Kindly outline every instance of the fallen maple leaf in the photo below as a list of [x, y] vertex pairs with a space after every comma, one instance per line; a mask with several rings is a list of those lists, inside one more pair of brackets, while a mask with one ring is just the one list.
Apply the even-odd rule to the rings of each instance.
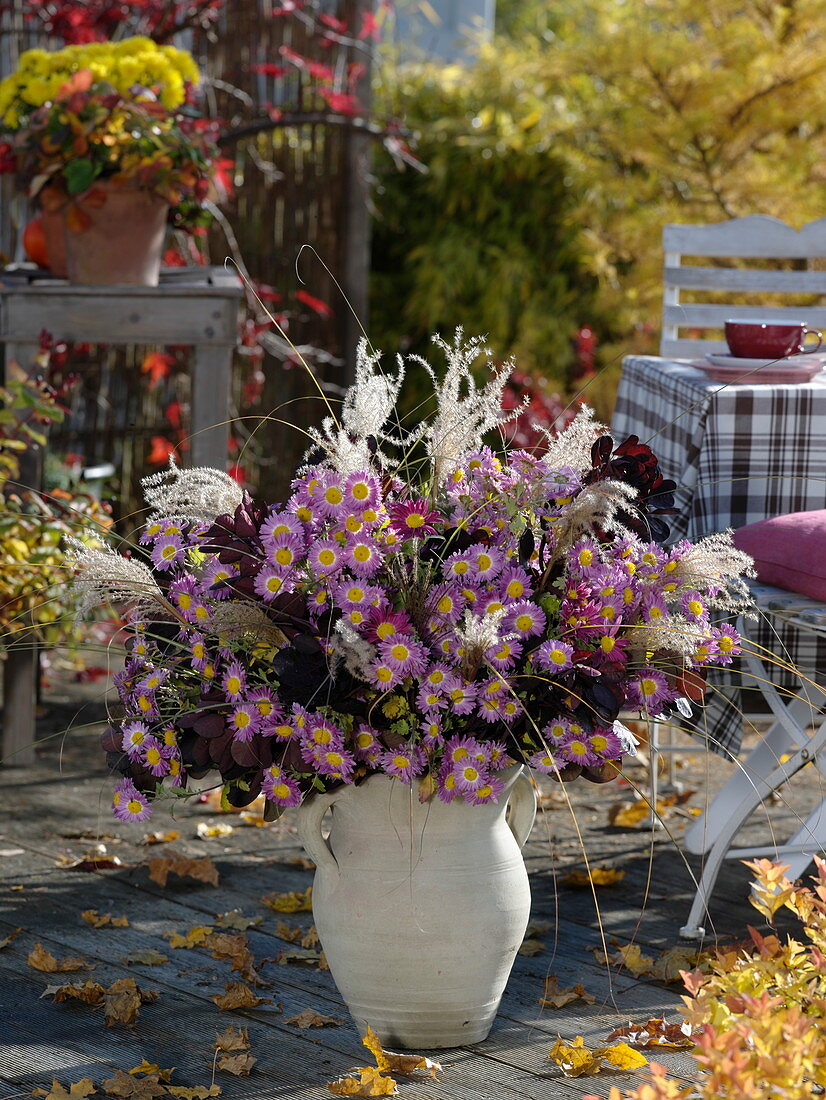
[[649, 1048], [686, 1049], [694, 1046], [691, 1027], [686, 1020], [679, 1024], [666, 1024], [664, 1018], [651, 1018], [644, 1023], [631, 1023], [627, 1026], [614, 1029], [607, 1037], [608, 1042], [621, 1039], [636, 1047]]
[[214, 930], [212, 926], [195, 926], [183, 935], [176, 932], [168, 932], [163, 934], [169, 941], [170, 948], [177, 949], [191, 949], [198, 946], [202, 946]]
[[398, 1091], [396, 1084], [392, 1077], [385, 1076], [379, 1071], [371, 1067], [358, 1069], [359, 1077], [345, 1076], [327, 1084], [328, 1090], [335, 1095], [359, 1097], [376, 1097], [397, 1095]]
[[242, 982], [230, 982], [225, 987], [225, 993], [221, 995], [216, 995], [211, 998], [221, 1011], [254, 1008], [262, 1004], [273, 1005], [273, 1000], [258, 997], [255, 992]]
[[124, 1072], [117, 1068], [113, 1077], [102, 1082], [101, 1086], [108, 1095], [116, 1097], [120, 1100], [152, 1100], [156, 1097], [164, 1095], [166, 1091], [165, 1087], [161, 1082], [157, 1073], [152, 1073], [139, 1078]]
[[535, 939], [525, 939], [520, 946], [518, 950], [518, 954], [524, 956], [533, 957], [543, 952], [546, 948], [545, 942]]
[[296, 891], [267, 895], [261, 899], [262, 904], [277, 912], [292, 913], [304, 911], [312, 911], [312, 885], [304, 891]]
[[105, 991], [103, 986], [89, 979], [82, 985], [68, 984], [61, 986], [48, 986], [45, 991], [41, 994], [41, 998], [53, 995], [55, 1003], [61, 1003], [70, 999], [76, 999], [88, 1004], [95, 1005], [102, 1003]]
[[302, 965], [325, 970], [329, 969], [324, 953], [312, 950], [300, 950], [296, 948], [290, 951], [281, 951], [275, 960], [278, 965]]
[[215, 927], [222, 929], [230, 929], [240, 931], [244, 931], [251, 927], [257, 926], [262, 923], [263, 917], [260, 915], [253, 917], [246, 917], [240, 910], [236, 909], [216, 916]]
[[214, 958], [221, 960], [227, 959], [231, 961], [232, 969], [240, 973], [247, 982], [260, 982], [260, 977], [254, 969], [254, 958], [249, 948], [247, 937], [242, 933], [230, 933], [221, 932], [211, 934], [203, 945], [211, 952]]
[[200, 822], [196, 827], [197, 836], [201, 839], [211, 839], [229, 836], [233, 831], [233, 826], [223, 822], [216, 822], [212, 823], [206, 822]]
[[180, 838], [180, 832], [173, 830], [165, 832], [155, 832], [147, 834], [141, 839], [141, 844], [146, 845], [154, 845], [170, 843]]
[[626, 969], [636, 977], [650, 973], [655, 959], [642, 953], [638, 945], [634, 944], [618, 946], [615, 953], [609, 956], [599, 950], [595, 954], [595, 961], [616, 965]]
[[150, 1063], [144, 1058], [138, 1066], [134, 1067], [127, 1071], [130, 1075], [143, 1074], [157, 1074], [162, 1081], [166, 1082], [170, 1081], [175, 1067], [163, 1069], [158, 1065], [154, 1063]]
[[248, 1076], [257, 1060], [249, 1052], [250, 1046], [247, 1029], [236, 1029], [231, 1025], [224, 1033], [216, 1033], [214, 1049], [216, 1055], [215, 1068], [229, 1072], [237, 1076]]
[[165, 955], [152, 948], [140, 950], [125, 956], [121, 956], [120, 961], [127, 965], [142, 965], [151, 966], [162, 965], [170, 962], [169, 958]]
[[139, 988], [133, 978], [124, 978], [116, 981], [105, 991], [103, 999], [105, 1020], [108, 1027], [114, 1024], [133, 1024], [136, 1020], [142, 1004], [152, 1002], [158, 998], [158, 991], [145, 991]]
[[94, 968], [85, 958], [68, 956], [61, 960], [57, 959], [37, 941], [27, 958], [27, 962], [30, 967], [39, 971], [47, 973], [68, 972]]
[[644, 1056], [623, 1041], [615, 1045], [604, 1048], [597, 1048], [594, 1053], [599, 1055], [602, 1059], [615, 1069], [626, 1071], [640, 1068], [644, 1065], [648, 1065], [648, 1061]]
[[562, 882], [572, 887], [607, 886], [614, 885], [624, 879], [626, 873], [624, 870], [608, 867], [595, 866], [588, 869], [574, 869], [566, 873], [562, 878]]
[[302, 869], [313, 871], [316, 869], [316, 864], [311, 860], [302, 856], [301, 857], [297, 857], [289, 861], [291, 865], [296, 866]]
[[97, 910], [91, 909], [82, 912], [80, 917], [95, 928], [100, 928], [109, 926], [114, 927], [129, 927], [129, 923], [128, 918], [124, 916], [118, 917], [112, 917], [110, 913], [103, 914], [99, 914]]
[[324, 1027], [339, 1026], [343, 1023], [342, 1019], [330, 1017], [307, 1009], [295, 1016], [284, 1021], [301, 1029], [307, 1029], [319, 1027]]
[[559, 988], [557, 975], [551, 974], [545, 978], [543, 993], [539, 1002], [541, 1007], [560, 1008], [576, 1000], [591, 1004], [596, 1003], [597, 998], [588, 993], [581, 984], [577, 984], [570, 988], [563, 989]]
[[282, 921], [278, 921], [275, 927], [275, 935], [286, 942], [291, 943], [299, 943], [304, 935], [304, 931], [302, 927], [297, 925], [290, 925]]
[[186, 857], [176, 852], [171, 851], [166, 855], [153, 858], [147, 861], [150, 879], [162, 887], [167, 885], [168, 875], [174, 874], [180, 877], [188, 877], [217, 887], [219, 880], [218, 871], [209, 857], [193, 858]]
[[167, 1085], [167, 1092], [181, 1100], [208, 1100], [208, 1098], [217, 1097], [222, 1094], [222, 1090], [220, 1086], [216, 1084], [208, 1086], [200, 1086], [188, 1087]]
[[677, 946], [661, 953], [655, 961], [651, 969], [651, 976], [660, 981], [667, 983], [682, 981], [682, 971], [694, 969], [701, 962], [703, 954], [687, 946]]
[[22, 928], [17, 928], [2, 939], [0, 939], [0, 950], [4, 949], [11, 944], [11, 943], [22, 930]]
[[442, 1069], [441, 1064], [418, 1054], [404, 1055], [385, 1050], [373, 1029], [368, 1025], [366, 1032], [362, 1040], [363, 1045], [373, 1054], [379, 1070], [408, 1076], [420, 1070], [426, 1071], [435, 1079]]
[[571, 1043], [565, 1043], [560, 1036], [551, 1049], [547, 1057], [558, 1065], [566, 1077], [577, 1077], [588, 1074], [598, 1073], [601, 1066], [601, 1057], [593, 1051], [584, 1045], [584, 1039], [578, 1035]]
[[31, 1091], [31, 1095], [46, 1100], [81, 1100], [96, 1091], [94, 1081], [87, 1077], [70, 1085], [68, 1090], [54, 1078], [50, 1089], [36, 1088]]

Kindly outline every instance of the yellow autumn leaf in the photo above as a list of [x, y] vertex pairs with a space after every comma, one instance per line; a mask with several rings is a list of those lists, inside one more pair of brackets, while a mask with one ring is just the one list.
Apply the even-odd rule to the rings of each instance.
[[430, 1076], [435, 1078], [442, 1068], [440, 1063], [432, 1061], [426, 1057], [418, 1054], [404, 1055], [389, 1051], [384, 1049], [379, 1038], [368, 1024], [367, 1030], [362, 1040], [363, 1045], [373, 1054], [379, 1070], [408, 1076], [420, 1070], [428, 1072]]
[[608, 811], [608, 824], [617, 828], [634, 828], [651, 815], [651, 807], [645, 800], [640, 800], [617, 803], [610, 807]]
[[91, 969], [92, 965], [85, 958], [69, 956], [59, 960], [48, 951], [40, 942], [36, 942], [27, 959], [28, 965], [34, 969], [47, 973], [70, 972], [85, 969]]
[[272, 999], [258, 997], [253, 990], [242, 982], [230, 982], [225, 987], [225, 993], [221, 995], [216, 995], [211, 998], [221, 1011], [230, 1011], [253, 1008], [263, 1004], [272, 1005]]
[[267, 895], [261, 899], [262, 903], [274, 911], [288, 913], [307, 911], [312, 911], [312, 885], [304, 891], [296, 891]]
[[619, 966], [627, 970], [636, 977], [650, 973], [654, 965], [654, 958], [644, 955], [637, 944], [617, 946], [615, 953], [609, 956], [602, 952], [595, 952], [596, 961]]
[[562, 881], [567, 885], [578, 887], [597, 886], [610, 886], [622, 881], [626, 874], [625, 870], [609, 867], [596, 866], [589, 869], [573, 869], [563, 876]]
[[168, 855], [149, 859], [146, 864], [149, 870], [149, 878], [163, 888], [167, 885], [167, 881], [170, 874], [182, 877], [187, 877], [217, 887], [219, 882], [219, 873], [209, 857], [195, 858], [189, 858], [171, 850]]
[[588, 993], [581, 984], [577, 984], [570, 988], [560, 989], [557, 975], [551, 974], [545, 978], [543, 993], [539, 1000], [540, 1007], [555, 1008], [560, 1008], [576, 1000], [580, 1000], [584, 1003], [596, 1003], [597, 998]]
[[599, 1056], [614, 1068], [623, 1071], [636, 1069], [648, 1064], [648, 1060], [639, 1052], [623, 1041], [612, 1046], [595, 1050], [594, 1054]]
[[194, 926], [184, 935], [174, 932], [168, 932], [163, 934], [169, 941], [170, 948], [181, 949], [191, 949], [195, 947], [203, 945], [206, 940], [213, 932], [213, 926]]
[[233, 826], [223, 822], [216, 822], [212, 823], [206, 822], [199, 822], [196, 827], [197, 836], [201, 839], [212, 839], [226, 837], [233, 833]]
[[93, 1080], [87, 1077], [70, 1085], [68, 1090], [54, 1078], [50, 1089], [36, 1088], [32, 1090], [31, 1095], [46, 1100], [81, 1100], [95, 1092], [95, 1085]]
[[559, 1037], [549, 1052], [547, 1057], [558, 1065], [565, 1076], [574, 1077], [598, 1073], [600, 1069], [600, 1057], [584, 1045], [584, 1039], [578, 1035], [571, 1043], [567, 1043]]
[[81, 918], [95, 928], [100, 928], [109, 926], [114, 927], [129, 927], [129, 922], [126, 916], [114, 917], [109, 913], [101, 914], [96, 909], [88, 909], [81, 913]]
[[378, 1070], [372, 1067], [366, 1067], [357, 1070], [359, 1077], [345, 1076], [327, 1084], [328, 1090], [335, 1095], [359, 1097], [376, 1097], [397, 1095], [398, 1090], [395, 1082], [392, 1077], [385, 1076]]
[[170, 843], [180, 838], [180, 833], [174, 830], [163, 832], [153, 832], [145, 835], [140, 842], [144, 845], [153, 845]]
[[344, 1022], [341, 1019], [328, 1016], [306, 1009], [297, 1015], [286, 1020], [287, 1024], [292, 1025], [300, 1029], [307, 1029], [319, 1027], [327, 1027], [338, 1026]]
[[162, 1069], [159, 1065], [148, 1062], [145, 1057], [138, 1066], [134, 1067], [127, 1071], [130, 1075], [143, 1074], [141, 1075], [152, 1074], [157, 1074], [160, 1080], [166, 1082], [170, 1081], [175, 1068]]

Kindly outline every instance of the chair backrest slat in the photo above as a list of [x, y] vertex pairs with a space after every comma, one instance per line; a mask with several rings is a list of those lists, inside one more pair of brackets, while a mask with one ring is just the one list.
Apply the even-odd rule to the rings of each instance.
[[[773, 318], [805, 322], [812, 328], [826, 329], [826, 270], [810, 270], [811, 260], [826, 259], [826, 218], [811, 222], [798, 230], [774, 218], [757, 215], [709, 225], [664, 225], [662, 237], [664, 256], [662, 333], [660, 355], [691, 358], [728, 350], [721, 332], [727, 318]], [[761, 295], [783, 296], [777, 304], [753, 304], [742, 297]], [[749, 260], [759, 262], [758, 268], [742, 263]], [[690, 301], [684, 301], [682, 292], [692, 292]], [[707, 261], [722, 261], [721, 266], [710, 266]], [[767, 266], [767, 261], [776, 261], [777, 267]], [[696, 262], [684, 263], [689, 256]]]

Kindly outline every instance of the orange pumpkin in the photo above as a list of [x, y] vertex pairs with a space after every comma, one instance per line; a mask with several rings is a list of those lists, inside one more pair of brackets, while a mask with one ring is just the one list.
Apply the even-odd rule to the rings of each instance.
[[49, 269], [49, 263], [45, 237], [41, 217], [35, 217], [27, 223], [23, 232], [22, 242], [26, 256], [40, 268]]

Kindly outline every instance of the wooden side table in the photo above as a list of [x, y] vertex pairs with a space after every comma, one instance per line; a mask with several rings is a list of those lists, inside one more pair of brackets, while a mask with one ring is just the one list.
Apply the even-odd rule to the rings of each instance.
[[[157, 287], [127, 286], [77, 286], [24, 271], [0, 273], [0, 342], [6, 364], [14, 360], [24, 367], [34, 359], [44, 329], [56, 340], [97, 344], [172, 344], [193, 346], [191, 389], [190, 461], [193, 466], [226, 467], [229, 431], [232, 358], [237, 339], [238, 314], [243, 288], [238, 276], [218, 267], [165, 270]], [[26, 764], [34, 762], [34, 730], [37, 676], [37, 651], [24, 649], [10, 653], [5, 663], [3, 736], [0, 745], [0, 764]]]

